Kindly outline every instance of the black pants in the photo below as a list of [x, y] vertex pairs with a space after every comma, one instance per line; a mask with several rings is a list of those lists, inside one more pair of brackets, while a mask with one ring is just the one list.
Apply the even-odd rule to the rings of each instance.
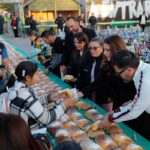
[[14, 35], [17, 39], [18, 35], [18, 29], [16, 28], [17, 29], [13, 29], [14, 33]]
[[142, 24], [140, 25], [143, 32], [144, 32], [145, 29], [145, 25]]
[[125, 124], [137, 132], [144, 137], [150, 141], [150, 114], [149, 114], [145, 112], [136, 119], [129, 121], [124, 122]]

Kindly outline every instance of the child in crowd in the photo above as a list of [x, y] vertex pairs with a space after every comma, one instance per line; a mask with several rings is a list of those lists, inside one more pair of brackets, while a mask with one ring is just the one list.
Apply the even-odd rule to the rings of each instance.
[[[38, 33], [34, 31], [30, 31], [28, 35], [29, 35], [30, 40], [33, 42], [34, 50], [37, 54], [39, 62], [44, 66], [47, 67], [49, 66], [49, 62], [51, 58], [51, 53], [49, 45], [44, 41], [43, 34], [45, 34], [45, 33], [44, 31], [41, 35], [41, 37], [37, 34]], [[37, 55], [32, 55], [35, 56]]]
[[7, 85], [8, 89], [8, 100], [10, 100], [10, 113], [13, 113], [22, 117], [27, 123], [30, 127], [31, 129], [35, 129], [39, 128], [40, 123], [47, 125], [60, 118], [64, 113], [67, 108], [75, 104], [75, 100], [71, 98], [66, 99], [62, 102], [58, 103], [50, 110], [49, 110], [42, 105], [52, 102], [51, 101], [51, 94], [40, 97], [37, 97], [30, 86], [35, 84], [37, 82], [38, 78], [38, 69], [36, 64], [32, 62], [28, 61], [24, 61], [20, 63], [19, 63], [15, 70], [15, 76], [13, 75], [10, 77]]

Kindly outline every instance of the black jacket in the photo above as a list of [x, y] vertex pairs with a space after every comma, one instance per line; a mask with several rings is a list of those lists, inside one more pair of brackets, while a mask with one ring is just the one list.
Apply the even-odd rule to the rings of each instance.
[[30, 20], [30, 30], [38, 31], [37, 24], [38, 23], [34, 20]]
[[61, 26], [65, 23], [65, 19], [62, 17], [57, 17], [55, 21], [55, 23], [59, 26]]
[[89, 22], [91, 25], [95, 25], [97, 22], [97, 20], [95, 16], [92, 16], [89, 18]]
[[[74, 34], [71, 32], [66, 32], [65, 43], [65, 47], [64, 62], [63, 61], [64, 65], [67, 65], [69, 63], [71, 56], [72, 52], [75, 48], [74, 41]], [[92, 38], [96, 37], [96, 34], [94, 30], [86, 28], [83, 28], [83, 31], [87, 36], [89, 40], [89, 42]]]
[[85, 63], [81, 71], [80, 77], [79, 79], [80, 83], [79, 90], [80, 90], [87, 86], [91, 83], [91, 73], [93, 62], [96, 61], [96, 63], [94, 73], [94, 78], [96, 79], [100, 70], [101, 63], [103, 56], [101, 55], [97, 58], [93, 58], [90, 54], [90, 56]]
[[52, 53], [55, 53], [64, 54], [64, 48], [65, 50], [64, 45], [64, 40], [63, 40], [59, 37], [58, 36], [53, 44], [50, 44], [50, 45], [52, 48]]
[[97, 77], [93, 83], [91, 83], [87, 86], [82, 89], [81, 92], [83, 92], [84, 96], [90, 98], [91, 98], [91, 95], [94, 91], [96, 94], [96, 103], [99, 105], [108, 103], [108, 99], [110, 96], [110, 92], [109, 94], [110, 89], [109, 82], [109, 77], [105, 71], [101, 68], [100, 68], [99, 72], [97, 76]]
[[76, 50], [73, 50], [70, 61], [68, 68], [68, 74], [70, 74], [74, 76], [74, 77], [78, 79], [80, 75], [80, 73], [82, 69], [83, 66], [89, 57], [90, 53], [88, 51], [84, 51], [81, 57], [80, 55], [80, 51]]
[[117, 108], [123, 104], [124, 103], [128, 101], [133, 99], [136, 93], [136, 89], [133, 81], [129, 82], [130, 83], [125, 83], [124, 80], [119, 77], [115, 75], [115, 71], [113, 70], [110, 72], [109, 73], [101, 68], [97, 77], [95, 81], [96, 82], [94, 82], [82, 90], [85, 96], [89, 97], [90, 96], [89, 94], [95, 90], [96, 92], [96, 103], [99, 104], [99, 105], [108, 103], [108, 98], [111, 98], [113, 101], [113, 109]]
[[111, 75], [110, 78], [110, 86], [111, 84], [110, 97], [112, 98], [113, 102], [113, 108], [115, 109], [119, 107], [124, 103], [130, 100], [133, 100], [136, 93], [136, 89], [133, 81], [131, 81], [127, 83], [125, 83], [125, 81], [119, 77], [115, 75]]

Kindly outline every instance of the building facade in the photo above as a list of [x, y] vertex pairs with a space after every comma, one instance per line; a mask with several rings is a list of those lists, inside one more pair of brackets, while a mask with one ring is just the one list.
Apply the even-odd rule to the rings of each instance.
[[69, 16], [67, 15], [78, 16], [80, 13], [80, 6], [76, 1], [72, 0], [42, 0], [32, 0], [32, 2], [27, 5], [26, 8], [26, 9], [30, 16], [31, 14], [34, 15], [35, 19], [38, 21], [43, 22], [50, 21], [54, 21], [57, 16], [57, 15], [61, 13], [63, 17], [67, 18]]

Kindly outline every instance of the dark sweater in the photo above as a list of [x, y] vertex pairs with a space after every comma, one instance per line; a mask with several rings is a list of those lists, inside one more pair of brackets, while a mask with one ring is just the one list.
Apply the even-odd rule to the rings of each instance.
[[[50, 44], [50, 45], [52, 48], [52, 57], [53, 57], [57, 58], [54, 60], [56, 61], [58, 62], [59, 61], [59, 62], [55, 68], [52, 69], [51, 67], [50, 71], [51, 71], [56, 75], [60, 77], [60, 65], [62, 65], [63, 58], [64, 54], [64, 41], [59, 37], [58, 36], [53, 44]], [[58, 55], [62, 55], [62, 56], [61, 60], [59, 60], [57, 61], [58, 56], [59, 57]]]
[[91, 74], [93, 62], [95, 61], [96, 65], [95, 63], [94, 76], [95, 80], [96, 79], [100, 70], [101, 62], [103, 57], [101, 54], [98, 58], [94, 58], [90, 55], [88, 59], [86, 61], [81, 71], [80, 78], [79, 77], [80, 86], [78, 87], [79, 89], [80, 90], [87, 86], [91, 83]]
[[83, 89], [82, 90], [82, 91], [86, 97], [87, 97], [91, 96], [89, 94], [95, 90], [96, 92], [96, 103], [99, 104], [99, 105], [108, 103], [108, 98], [111, 98], [113, 101], [113, 107], [114, 109], [119, 107], [120, 106], [124, 103], [130, 100], [132, 100], [135, 95], [136, 91], [135, 86], [133, 82], [134, 81], [128, 82], [130, 83], [125, 83], [124, 80], [119, 77], [115, 75], [114, 70], [110, 73], [109, 73], [101, 68], [98, 75], [96, 81], [91, 84]]
[[81, 57], [80, 55], [80, 51], [78, 50], [73, 50], [71, 57], [70, 62], [68, 66], [68, 73], [72, 75], [76, 78], [78, 78], [80, 76], [80, 72], [81, 72], [83, 66], [89, 57], [89, 55], [90, 55], [88, 51], [84, 51]]

